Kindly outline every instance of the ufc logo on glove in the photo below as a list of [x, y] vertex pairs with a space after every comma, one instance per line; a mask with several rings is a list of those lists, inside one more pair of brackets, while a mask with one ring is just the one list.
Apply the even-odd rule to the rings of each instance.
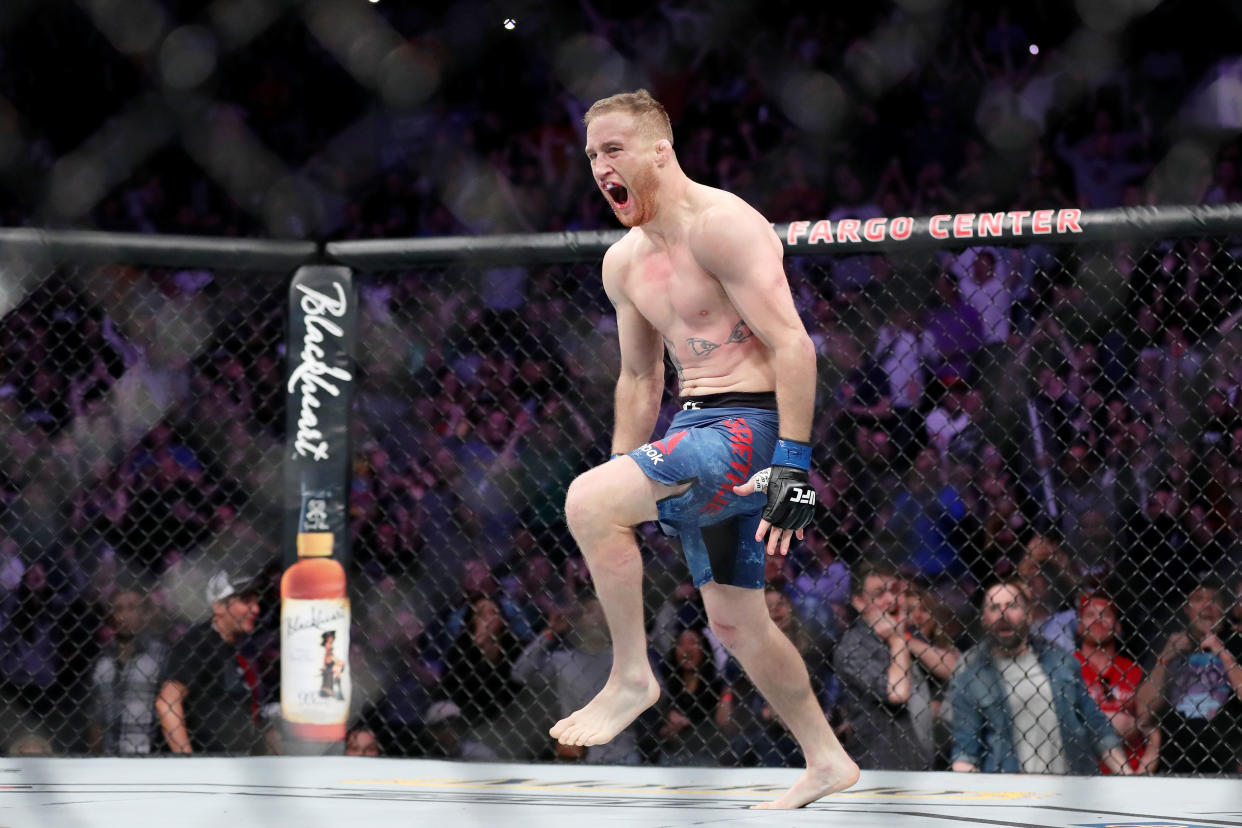
[[795, 487], [789, 502], [814, 506], [816, 503], [816, 492], [812, 489], [804, 489], [800, 487]]

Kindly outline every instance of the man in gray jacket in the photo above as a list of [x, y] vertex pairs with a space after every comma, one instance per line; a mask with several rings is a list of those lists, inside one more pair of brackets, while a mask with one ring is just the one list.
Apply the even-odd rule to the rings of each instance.
[[881, 564], [865, 564], [852, 576], [851, 603], [858, 617], [843, 635], [834, 652], [834, 668], [843, 685], [842, 709], [854, 737], [849, 751], [863, 769], [930, 770], [935, 753], [930, 689], [925, 671], [916, 667], [918, 661], [907, 642], [901, 611], [901, 596], [895, 592], [896, 571]]

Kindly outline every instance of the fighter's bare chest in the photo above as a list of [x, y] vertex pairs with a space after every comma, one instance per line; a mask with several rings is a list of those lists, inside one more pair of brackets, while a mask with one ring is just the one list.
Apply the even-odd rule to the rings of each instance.
[[697, 264], [689, 253], [661, 252], [637, 257], [633, 260], [628, 277], [630, 299], [646, 320], [666, 335], [685, 330], [717, 325], [736, 316], [736, 312], [718, 280]]

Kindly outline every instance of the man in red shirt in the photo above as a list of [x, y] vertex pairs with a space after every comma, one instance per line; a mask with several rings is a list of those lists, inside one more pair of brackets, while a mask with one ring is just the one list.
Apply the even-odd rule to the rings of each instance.
[[[1082, 596], [1078, 623], [1079, 649], [1075, 656], [1082, 666], [1082, 677], [1091, 695], [1123, 741], [1131, 767], [1138, 773], [1152, 773], [1158, 754], [1161, 733], [1157, 730], [1145, 738], [1138, 725], [1134, 697], [1143, 677], [1142, 669], [1131, 660], [1117, 653], [1117, 636], [1119, 628], [1119, 614], [1111, 599], [1101, 592]], [[1101, 764], [1101, 773], [1109, 773], [1108, 769]]]

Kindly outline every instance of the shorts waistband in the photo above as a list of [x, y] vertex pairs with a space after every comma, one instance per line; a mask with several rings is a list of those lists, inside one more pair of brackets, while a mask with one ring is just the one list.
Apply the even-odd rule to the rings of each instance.
[[681, 411], [721, 408], [749, 408], [776, 411], [778, 406], [774, 390], [765, 392], [731, 392], [683, 397], [679, 398]]

